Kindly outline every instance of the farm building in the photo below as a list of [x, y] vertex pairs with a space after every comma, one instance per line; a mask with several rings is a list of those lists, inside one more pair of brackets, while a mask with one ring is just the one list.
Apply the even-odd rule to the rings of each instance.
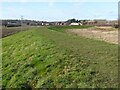
[[22, 23], [21, 21], [21, 20], [2, 20], [2, 26], [12, 27], [17, 26], [21, 26], [21, 23], [23, 27], [24, 26], [33, 26], [42, 25], [42, 21], [28, 20], [22, 20]]
[[110, 20], [100, 19], [96, 19], [94, 20], [88, 20], [86, 24], [84, 25], [93, 26], [113, 26], [119, 22], [116, 20]]
[[63, 21], [59, 22], [61, 21], [56, 21], [58, 22], [49, 22], [49, 25], [53, 25], [60, 26], [67, 25], [67, 23]]
[[76, 22], [72, 23], [71, 22], [70, 26], [78, 26], [83, 24], [80, 23], [74, 23]]
[[21, 22], [18, 20], [2, 20], [2, 25], [6, 27], [10, 27], [21, 26]]
[[85, 24], [91, 26], [96, 25], [97, 22], [93, 20], [91, 20], [87, 21], [87, 24]]

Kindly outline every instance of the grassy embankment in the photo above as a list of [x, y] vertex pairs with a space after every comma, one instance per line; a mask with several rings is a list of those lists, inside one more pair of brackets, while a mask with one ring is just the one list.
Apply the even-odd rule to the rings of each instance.
[[70, 29], [79, 29], [90, 28], [94, 26], [48, 26], [48, 29], [57, 31], [61, 32], [65, 32], [65, 30]]
[[2, 62], [3, 70], [3, 82], [2, 80], [3, 87], [26, 88], [24, 87], [37, 88], [48, 87], [46, 88], [53, 87], [59, 88], [61, 87], [66, 88], [77, 87], [81, 88], [108, 87], [117, 87], [117, 45], [111, 44], [105, 42], [79, 37], [63, 32], [58, 32], [58, 30], [65, 30], [71, 28], [73, 28], [73, 26], [69, 26], [71, 27], [49, 27], [49, 29], [46, 27], [35, 28], [28, 31], [21, 32], [11, 36], [4, 38], [3, 39], [3, 54], [2, 52], [3, 58]]

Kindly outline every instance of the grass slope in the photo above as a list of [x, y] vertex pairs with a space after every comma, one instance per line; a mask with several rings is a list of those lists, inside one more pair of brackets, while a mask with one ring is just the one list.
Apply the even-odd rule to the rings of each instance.
[[48, 26], [48, 29], [58, 31], [63, 32], [68, 29], [80, 29], [94, 27], [92, 26]]
[[50, 30], [46, 27], [40, 27], [42, 28], [37, 28], [27, 31], [21, 32], [3, 39], [3, 62], [2, 60], [3, 66], [3, 79], [2, 81], [3, 87], [22, 88], [44, 88], [42, 87], [50, 88], [54, 87], [59, 88], [73, 88], [71, 87], [78, 88], [76, 87], [81, 88], [113, 87], [117, 87], [117, 45], [111, 44], [104, 42], [75, 36], [65, 33], [58, 32], [53, 30]]

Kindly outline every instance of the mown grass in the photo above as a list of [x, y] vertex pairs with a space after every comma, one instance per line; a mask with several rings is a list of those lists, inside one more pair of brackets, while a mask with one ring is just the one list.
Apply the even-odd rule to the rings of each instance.
[[22, 32], [19, 33], [5, 38], [3, 40], [3, 52], [2, 54], [3, 58], [2, 62], [3, 70], [3, 79], [2, 81], [3, 87], [10, 88], [10, 87], [15, 88], [44, 88], [42, 87], [49, 88], [102, 88], [106, 88], [104, 87], [111, 88], [116, 88], [117, 86], [117, 72], [118, 70], [117, 65], [118, 67], [117, 59], [118, 55], [117, 54], [117, 49], [118, 51], [117, 45], [111, 44], [104, 42], [85, 38], [81, 37], [74, 36], [67, 33], [62, 33], [55, 30], [50, 30], [50, 27], [41, 27], [39, 28], [35, 28], [31, 30]]

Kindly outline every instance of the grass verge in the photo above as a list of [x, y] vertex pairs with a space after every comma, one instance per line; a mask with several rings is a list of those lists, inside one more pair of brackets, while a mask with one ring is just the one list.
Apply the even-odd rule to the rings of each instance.
[[10, 88], [44, 88], [42, 87], [49, 88], [111, 88], [116, 88], [117, 86], [117, 68], [118, 64], [117, 62], [118, 58], [117, 51], [118, 50], [117, 45], [111, 44], [101, 41], [94, 40], [81, 37], [74, 36], [66, 33], [57, 32], [56, 30], [51, 30], [46, 27], [42, 27], [40, 28], [35, 28], [28, 31], [21, 32], [11, 36], [4, 38], [3, 39], [3, 50], [2, 54], [3, 58], [2, 62], [3, 70], [3, 79], [2, 81], [3, 87]]

